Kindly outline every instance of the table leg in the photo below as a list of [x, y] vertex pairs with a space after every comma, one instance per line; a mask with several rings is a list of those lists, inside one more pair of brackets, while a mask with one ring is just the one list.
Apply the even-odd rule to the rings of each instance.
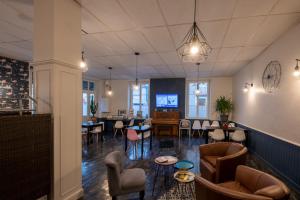
[[125, 133], [125, 146], [124, 144], [125, 148], [125, 152], [127, 152], [128, 140], [127, 136], [128, 132], [126, 128]]
[[204, 131], [205, 137], [205, 144], [208, 144], [208, 130], [206, 130]]
[[152, 128], [150, 131], [150, 150], [152, 150], [152, 136], [153, 138]]
[[144, 148], [144, 131], [142, 131], [142, 138], [141, 151], [141, 159], [143, 159], [143, 154], [144, 150], [143, 146]]
[[160, 166], [155, 164], [155, 169], [156, 167], [155, 173], [154, 182], [153, 183], [152, 196], [153, 196], [156, 183], [159, 172]]
[[88, 129], [87, 136], [87, 141], [88, 139], [87, 143], [88, 145], [91, 144], [91, 135], [90, 130], [91, 132], [91, 127], [86, 128]]

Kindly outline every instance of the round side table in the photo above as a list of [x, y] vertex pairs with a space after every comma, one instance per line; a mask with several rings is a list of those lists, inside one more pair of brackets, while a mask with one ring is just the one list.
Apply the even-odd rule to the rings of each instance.
[[[195, 174], [191, 172], [180, 170], [182, 171], [177, 171], [174, 175], [174, 179], [176, 180], [177, 184], [177, 195], [181, 197], [180, 199], [195, 199], [195, 192], [193, 188], [194, 188], [194, 182]], [[192, 198], [183, 196], [187, 194], [191, 195]]]
[[194, 163], [190, 161], [186, 160], [180, 160], [182, 161], [178, 161], [174, 166], [176, 170], [187, 171], [194, 168]]
[[163, 185], [166, 192], [166, 189], [169, 176], [168, 175], [168, 171], [171, 169], [169, 168], [174, 169], [173, 167], [178, 161], [179, 160], [175, 157], [173, 156], [162, 156], [155, 158], [154, 163], [155, 161], [155, 167], [156, 167], [154, 180], [153, 185], [152, 195], [153, 195], [155, 187], [157, 180], [158, 175], [159, 177], [160, 170], [164, 177], [164, 183]]

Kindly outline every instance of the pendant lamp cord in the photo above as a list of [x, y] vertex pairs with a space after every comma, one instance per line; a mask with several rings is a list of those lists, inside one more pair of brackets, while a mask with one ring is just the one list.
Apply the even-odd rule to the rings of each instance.
[[198, 0], [193, 1], [195, 2], [194, 5], [194, 24], [196, 21], [196, 1]]
[[197, 89], [199, 89], [199, 72], [200, 68], [199, 70], [200, 66], [200, 63], [196, 63], [198, 67], [197, 72]]

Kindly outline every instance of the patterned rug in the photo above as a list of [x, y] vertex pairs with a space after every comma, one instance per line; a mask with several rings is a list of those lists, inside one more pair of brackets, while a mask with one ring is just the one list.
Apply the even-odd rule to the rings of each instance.
[[159, 192], [162, 194], [159, 194], [157, 199], [160, 200], [193, 200], [197, 199], [195, 197], [194, 185], [192, 183], [192, 186], [181, 184], [183, 185], [177, 186], [179, 185], [173, 185], [171, 188], [167, 189], [167, 192], [161, 191]]

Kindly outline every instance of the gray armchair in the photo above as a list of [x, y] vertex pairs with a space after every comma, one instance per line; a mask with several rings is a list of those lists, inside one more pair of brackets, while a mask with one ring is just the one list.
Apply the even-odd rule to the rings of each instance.
[[109, 192], [112, 197], [113, 200], [116, 200], [117, 196], [126, 194], [130, 193], [139, 192], [140, 194], [140, 199], [144, 199], [145, 184], [146, 178], [144, 170], [139, 168], [127, 169], [123, 169], [123, 165], [121, 152], [119, 151], [115, 151], [110, 153], [105, 157], [105, 163], [107, 167], [107, 174], [108, 178]]

